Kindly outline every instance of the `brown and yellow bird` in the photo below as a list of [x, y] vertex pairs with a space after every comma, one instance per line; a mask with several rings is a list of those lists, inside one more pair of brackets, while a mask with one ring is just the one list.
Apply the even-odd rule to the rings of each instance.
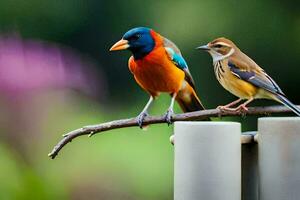
[[[196, 48], [209, 52], [213, 59], [214, 71], [217, 79], [224, 88], [239, 98], [236, 100], [224, 106], [217, 107], [222, 110], [241, 112], [249, 110], [245, 106], [255, 99], [271, 99], [281, 103], [288, 107], [300, 117], [300, 109], [290, 102], [277, 84], [264, 70], [245, 54], [231, 41], [225, 38], [218, 38], [207, 44]], [[248, 100], [234, 108], [230, 108], [243, 100]]]

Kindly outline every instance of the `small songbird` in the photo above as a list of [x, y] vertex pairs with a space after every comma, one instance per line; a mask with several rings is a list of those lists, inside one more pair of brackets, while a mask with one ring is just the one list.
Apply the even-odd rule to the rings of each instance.
[[165, 120], [169, 125], [172, 121], [173, 109], [174, 101], [177, 101], [184, 112], [203, 110], [204, 108], [197, 95], [195, 89], [195, 85], [192, 77], [189, 71], [188, 66], [177, 46], [171, 41], [149, 28], [139, 27], [130, 30], [123, 35], [122, 39], [113, 45], [110, 49], [110, 51], [123, 50], [127, 49], [127, 50], [131, 51], [132, 55], [129, 59], [128, 66], [129, 64], [129, 69], [133, 75], [137, 83], [150, 95], [150, 99], [140, 114], [138, 115], [137, 120], [140, 127], [141, 127], [146, 116], [148, 116], [148, 108], [155, 98], [162, 92], [170, 94], [172, 98], [171, 103], [165, 115]]
[[[207, 44], [196, 48], [209, 52], [213, 59], [214, 71], [217, 79], [224, 88], [239, 98], [236, 100], [224, 106], [219, 106], [218, 109], [237, 112], [243, 112], [248, 110], [246, 105], [249, 104], [252, 100], [261, 98], [274, 100], [283, 104], [289, 108], [299, 116], [300, 116], [300, 109], [290, 102], [280, 88], [272, 78], [259, 66], [250, 58], [245, 54], [231, 41], [225, 38], [218, 38]], [[248, 101], [246, 101], [235, 108], [230, 108], [245, 99]]]

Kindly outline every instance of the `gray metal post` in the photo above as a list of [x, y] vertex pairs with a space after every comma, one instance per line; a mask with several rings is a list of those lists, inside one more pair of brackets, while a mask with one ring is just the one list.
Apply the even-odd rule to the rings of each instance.
[[300, 200], [300, 118], [296, 117], [282, 117], [280, 118], [270, 117], [268, 118], [260, 118], [258, 122], [258, 135], [259, 133], [258, 141], [259, 149], [258, 147], [259, 155], [259, 200]]
[[239, 123], [231, 122], [175, 122], [175, 167], [174, 200], [241, 200], [241, 144], [240, 140], [241, 132], [241, 128]]

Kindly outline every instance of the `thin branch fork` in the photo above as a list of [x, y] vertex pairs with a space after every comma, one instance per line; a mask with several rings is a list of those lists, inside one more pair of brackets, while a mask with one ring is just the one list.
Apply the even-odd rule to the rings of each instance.
[[[122, 128], [129, 127], [138, 126], [136, 118], [126, 119], [116, 120], [108, 122], [95, 125], [91, 125], [80, 128], [72, 131], [62, 136], [65, 137], [60, 141], [58, 143], [48, 155], [50, 158], [54, 159], [58, 154], [63, 147], [74, 139], [78, 137], [83, 135], [87, 135], [91, 136], [97, 133], [101, 133], [109, 130]], [[234, 116], [238, 116], [242, 114], [238, 113], [221, 111], [218, 109], [208, 109], [210, 110], [205, 110], [193, 112], [179, 114], [172, 116], [172, 122], [179, 121], [200, 121], [206, 118], [211, 117]], [[291, 112], [289, 109], [283, 106], [269, 106], [265, 107], [249, 107], [249, 110], [241, 115], [265, 115], [275, 113], [286, 113]], [[163, 116], [150, 116], [145, 119], [143, 124], [146, 125], [162, 123], [165, 123], [165, 120]]]

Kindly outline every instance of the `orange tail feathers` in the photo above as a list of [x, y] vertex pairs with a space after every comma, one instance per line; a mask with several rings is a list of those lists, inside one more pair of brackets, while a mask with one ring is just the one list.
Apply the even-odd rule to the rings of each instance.
[[[195, 111], [204, 110], [205, 109], [197, 95], [194, 89], [187, 83], [186, 84], [178, 93], [176, 99], [177, 102], [183, 111], [184, 112], [191, 112]], [[206, 120], [210, 120], [209, 118]]]
[[204, 110], [205, 109], [197, 96], [195, 92], [191, 93], [188, 93], [181, 91], [177, 94], [176, 100], [180, 106], [184, 113], [185, 112], [191, 112], [195, 111]]

